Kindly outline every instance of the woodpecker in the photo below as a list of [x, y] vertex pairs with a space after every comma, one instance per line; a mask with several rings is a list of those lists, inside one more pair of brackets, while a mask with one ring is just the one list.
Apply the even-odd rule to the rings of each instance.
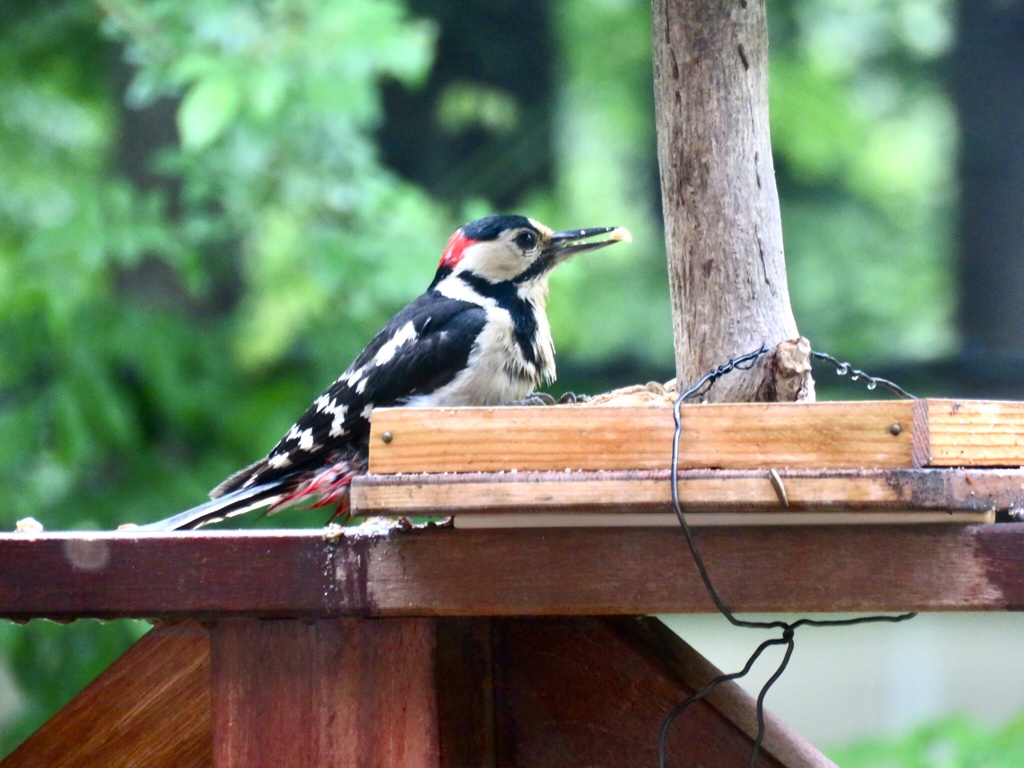
[[385, 406], [436, 407], [504, 405], [525, 399], [541, 385], [555, 380], [554, 344], [545, 311], [550, 271], [574, 255], [631, 239], [626, 228], [600, 227], [555, 232], [535, 220], [516, 215], [492, 215], [461, 226], [450, 238], [429, 288], [386, 323], [344, 373], [309, 407], [266, 457], [235, 473], [211, 491], [211, 501], [167, 519], [138, 527], [143, 530], [172, 530], [194, 528], [265, 506], [272, 512], [292, 505], [335, 506], [337, 515], [346, 515], [351, 478], [366, 471], [372, 409]]

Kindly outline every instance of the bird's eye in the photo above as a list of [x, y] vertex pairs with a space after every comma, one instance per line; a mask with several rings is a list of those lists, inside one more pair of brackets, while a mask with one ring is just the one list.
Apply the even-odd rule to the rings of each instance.
[[514, 243], [523, 250], [526, 251], [532, 250], [537, 244], [537, 236], [533, 231], [525, 230], [516, 235], [514, 239]]

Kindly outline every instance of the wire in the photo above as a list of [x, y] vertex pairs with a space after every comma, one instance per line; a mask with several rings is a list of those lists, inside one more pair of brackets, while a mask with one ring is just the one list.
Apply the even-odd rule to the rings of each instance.
[[[750, 370], [769, 349], [764, 343], [758, 350], [732, 359], [708, 373], [678, 396], [674, 404], [675, 429], [673, 436], [671, 472], [671, 494], [673, 510], [682, 530], [696, 567], [707, 592], [717, 609], [732, 625], [743, 628], [781, 630], [781, 637], [768, 639], [759, 645], [741, 671], [717, 677], [678, 705], [665, 717], [659, 736], [658, 750], [660, 768], [666, 768], [668, 735], [673, 722], [690, 705], [702, 699], [721, 683], [738, 679], [746, 675], [767, 647], [785, 645], [784, 656], [778, 667], [761, 688], [756, 700], [757, 731], [753, 742], [749, 766], [754, 768], [765, 736], [764, 701], [768, 692], [788, 666], [795, 648], [795, 630], [802, 626], [837, 627], [868, 623], [906, 621], [916, 616], [916, 612], [893, 615], [876, 615], [837, 619], [817, 619], [803, 618], [790, 622], [780, 620], [764, 621], [742, 619], [735, 616], [717, 593], [682, 508], [679, 496], [679, 448], [682, 431], [682, 406], [685, 400], [696, 395], [704, 396], [718, 379], [736, 370]], [[908, 399], [915, 399], [899, 386], [885, 379], [871, 376], [825, 353], [811, 351], [812, 356], [834, 364], [840, 377], [852, 372], [851, 381], [865, 380], [867, 388], [872, 390], [880, 386]]]
[[721, 675], [713, 679], [699, 691], [683, 701], [674, 708], [664, 720], [659, 737], [659, 765], [666, 766], [667, 739], [672, 723], [686, 708], [702, 699], [721, 683], [738, 679], [748, 674], [756, 661], [767, 648], [785, 643], [786, 640], [779, 638], [771, 638], [762, 642], [750, 657], [741, 671], [733, 673]]
[[707, 393], [718, 379], [735, 370], [750, 370], [756, 363], [758, 359], [769, 351], [767, 345], [764, 344], [757, 350], [733, 359], [706, 374], [676, 399], [677, 423], [678, 428], [678, 408], [683, 401], [697, 394], [702, 396]]
[[825, 361], [835, 366], [837, 375], [841, 377], [850, 374], [850, 381], [866, 380], [866, 389], [873, 390], [878, 386], [882, 387], [905, 399], [918, 399], [895, 383], [887, 379], [872, 376], [859, 369], [853, 368], [850, 363], [842, 361], [824, 352], [812, 351], [811, 357]]

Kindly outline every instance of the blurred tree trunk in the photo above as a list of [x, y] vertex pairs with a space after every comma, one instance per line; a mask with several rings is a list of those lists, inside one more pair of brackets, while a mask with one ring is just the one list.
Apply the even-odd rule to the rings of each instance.
[[479, 0], [473, 3], [453, 3], [446, 0], [407, 0], [411, 14], [435, 20], [439, 29], [435, 61], [426, 83], [413, 89], [394, 82], [383, 83], [386, 121], [377, 134], [386, 163], [439, 198], [459, 203], [482, 196], [499, 209], [511, 207], [531, 190], [552, 184], [554, 163], [553, 121], [556, 56], [550, 4], [541, 0], [520, 0], [513, 4], [498, 0]]
[[959, 249], [960, 323], [964, 341], [963, 364], [965, 377], [986, 394], [1021, 397], [1024, 362], [1024, 240], [1024, 146], [1019, 133], [1024, 122], [1024, 2], [982, 2], [963, 0], [959, 3], [958, 44], [955, 53], [952, 87], [961, 125], [960, 164], [961, 191]]
[[[182, 177], [157, 171], [156, 162], [160, 152], [179, 143], [175, 117], [181, 100], [164, 96], [143, 107], [130, 107], [129, 92], [135, 69], [129, 62], [123, 45], [110, 44], [107, 48], [111, 83], [118, 108], [119, 134], [114, 161], [117, 171], [140, 191], [158, 193], [167, 200], [168, 212], [173, 219], [181, 216]], [[223, 242], [218, 248], [209, 250], [205, 263], [211, 277], [210, 289], [202, 299], [188, 294], [175, 269], [157, 258], [147, 256], [137, 264], [118, 269], [116, 277], [118, 292], [143, 304], [187, 311], [194, 319], [222, 317], [230, 313], [240, 296], [239, 255], [237, 243]]]
[[[771, 348], [799, 337], [789, 298], [784, 259], [781, 222], [768, 125], [768, 45], [765, 0], [653, 0], [655, 96], [663, 204], [673, 308], [677, 379], [684, 387], [717, 366], [765, 344]], [[798, 399], [814, 397], [804, 343], [790, 364], [796, 378], [783, 387], [772, 363], [725, 377], [709, 394], [711, 401]]]
[[[156, 155], [163, 148], [176, 145], [178, 141], [174, 120], [179, 102], [164, 97], [143, 108], [131, 108], [128, 104], [128, 92], [135, 70], [127, 61], [124, 45], [107, 44], [112, 86], [118, 111], [119, 130], [115, 158], [116, 170], [140, 191], [161, 193], [167, 197], [170, 214], [177, 216], [181, 191], [180, 180], [156, 173], [153, 167]], [[180, 307], [188, 305], [188, 298], [175, 273], [168, 265], [155, 258], [147, 257], [137, 264], [119, 268], [116, 274], [118, 292], [152, 306]]]

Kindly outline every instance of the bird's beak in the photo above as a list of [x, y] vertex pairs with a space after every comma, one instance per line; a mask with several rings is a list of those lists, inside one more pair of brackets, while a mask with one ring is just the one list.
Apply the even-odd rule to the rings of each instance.
[[[544, 247], [544, 254], [552, 259], [555, 263], [559, 263], [578, 253], [598, 249], [617, 242], [632, 242], [631, 233], [625, 227], [596, 227], [582, 229], [562, 231], [553, 233]], [[590, 240], [603, 234], [609, 234], [608, 238], [600, 240]]]

